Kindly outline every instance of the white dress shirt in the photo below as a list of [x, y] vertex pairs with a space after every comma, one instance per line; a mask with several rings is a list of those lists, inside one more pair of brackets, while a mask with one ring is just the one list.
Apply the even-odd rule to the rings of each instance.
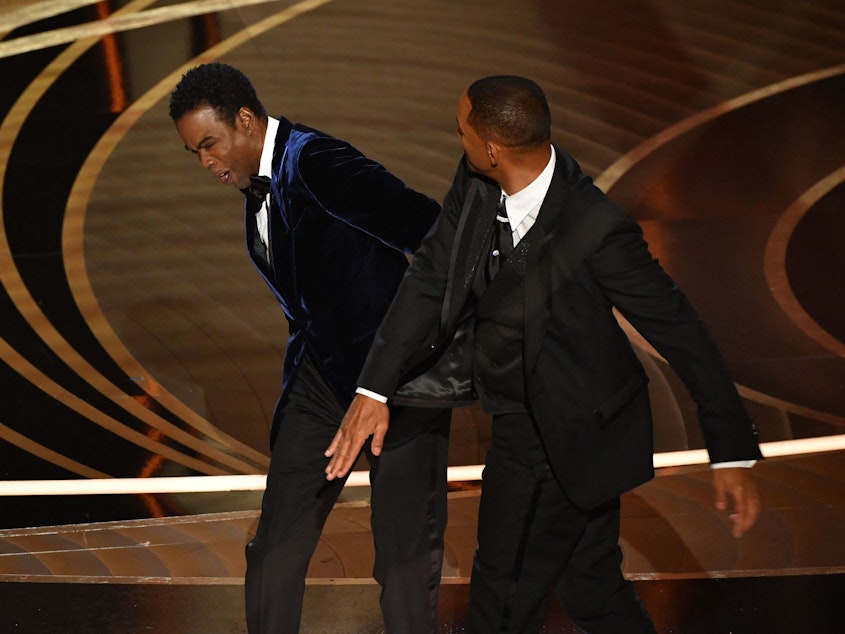
[[550, 146], [550, 159], [547, 165], [536, 179], [520, 191], [509, 196], [502, 192], [505, 202], [505, 207], [510, 225], [513, 233], [513, 245], [517, 245], [519, 241], [533, 225], [548, 191], [553, 175], [556, 161], [555, 152]]
[[[279, 125], [279, 120], [269, 116], [260, 162], [259, 170], [258, 174], [270, 178], [272, 177], [272, 161], [276, 137]], [[269, 193], [265, 198], [261, 208], [256, 214], [257, 227], [260, 238], [266, 249], [269, 243], [268, 230], [269, 200]]]

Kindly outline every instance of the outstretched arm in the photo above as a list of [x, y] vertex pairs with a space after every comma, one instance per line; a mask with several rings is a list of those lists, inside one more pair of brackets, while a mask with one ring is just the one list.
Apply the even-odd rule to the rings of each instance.
[[[437, 221], [417, 252], [377, 333], [359, 378], [358, 387], [388, 397], [393, 395], [414, 356], [420, 351], [428, 355], [435, 344], [446, 288], [450, 256], [469, 178], [465, 165], [461, 163]], [[372, 435], [371, 449], [374, 455], [380, 455], [389, 423], [389, 410], [386, 404], [359, 392], [352, 402], [332, 442], [324, 454], [331, 459], [326, 469], [327, 480], [345, 476], [354, 463], [368, 437]]]
[[389, 424], [389, 410], [387, 404], [359, 393], [352, 402], [336, 434], [325, 455], [331, 459], [326, 469], [327, 480], [345, 476], [353, 466], [366, 440], [372, 435], [371, 450], [374, 455], [380, 455]]

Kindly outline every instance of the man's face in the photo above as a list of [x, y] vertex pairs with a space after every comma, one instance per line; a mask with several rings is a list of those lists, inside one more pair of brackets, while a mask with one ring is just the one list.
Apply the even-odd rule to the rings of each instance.
[[187, 149], [198, 157], [203, 168], [208, 170], [224, 184], [233, 185], [239, 189], [244, 189], [250, 186], [250, 176], [258, 172], [263, 144], [263, 139], [257, 139], [255, 115], [243, 107], [232, 125], [219, 119], [215, 111], [210, 106], [201, 106], [182, 117], [175, 125]]
[[471, 109], [471, 104], [465, 92], [459, 100], [456, 117], [457, 121], [457, 134], [462, 146], [468, 165], [471, 170], [485, 175], [490, 170], [490, 162], [487, 144], [468, 123], [467, 119]]

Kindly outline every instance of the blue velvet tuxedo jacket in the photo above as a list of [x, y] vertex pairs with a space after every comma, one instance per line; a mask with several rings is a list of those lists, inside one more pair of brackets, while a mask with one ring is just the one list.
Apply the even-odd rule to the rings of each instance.
[[305, 355], [310, 355], [325, 380], [341, 402], [348, 405], [353, 395], [358, 375], [374, 335], [408, 265], [408, 256], [417, 248], [439, 212], [439, 203], [409, 188], [378, 163], [365, 156], [346, 142], [281, 118], [272, 160], [271, 197], [268, 219], [269, 255], [257, 239], [256, 202], [247, 197], [245, 208], [246, 237], [249, 254], [280, 303], [290, 327], [284, 363], [282, 399], [289, 388]]
[[[573, 158], [556, 147], [557, 159], [553, 178], [534, 227], [524, 236], [483, 295], [487, 311], [498, 302], [524, 301], [523, 362], [526, 406], [537, 422], [554, 474], [572, 500], [581, 507], [592, 508], [653, 477], [653, 435], [646, 374], [612, 311], [615, 307], [670, 363], [696, 401], [711, 462], [760, 459], [756, 433], [717, 349], [690, 303], [649, 252], [639, 225], [592, 184]], [[417, 253], [377, 336], [359, 380], [360, 386], [390, 396], [409, 371], [444, 351], [451, 368], [471, 367], [456, 360], [472, 358], [472, 343], [467, 339], [456, 351], [455, 336], [464, 337], [473, 296], [470, 289], [486, 262], [500, 187], [470, 171], [462, 161], [435, 227]], [[471, 376], [447, 376], [439, 387], [470, 390]]]

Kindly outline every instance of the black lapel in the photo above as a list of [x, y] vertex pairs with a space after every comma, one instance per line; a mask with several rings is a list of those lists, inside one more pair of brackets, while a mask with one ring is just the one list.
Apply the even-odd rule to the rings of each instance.
[[284, 174], [285, 167], [284, 163], [287, 152], [288, 139], [293, 128], [292, 123], [284, 117], [280, 117], [273, 153], [271, 172], [271, 197], [270, 212], [268, 220], [268, 230], [271, 235], [289, 231], [290, 221], [285, 207], [278, 198], [284, 190], [285, 185]]
[[263, 243], [260, 238], [257, 226], [256, 214], [260, 208], [261, 202], [248, 194], [245, 198], [244, 208], [245, 226], [245, 236], [250, 255], [253, 260], [260, 268], [265, 275], [269, 274], [269, 265], [268, 256]]
[[[283, 117], [279, 117], [279, 124], [274, 145], [271, 172], [271, 192], [268, 212], [267, 227], [269, 247], [268, 277], [272, 280], [273, 286], [281, 292], [291, 290], [294, 271], [290, 261], [291, 249], [289, 234], [290, 220], [287, 207], [279, 200], [285, 189], [285, 164], [288, 142], [293, 126], [291, 122]], [[285, 279], [280, 278], [284, 275]]]
[[556, 148], [556, 163], [555, 170], [550, 186], [540, 210], [535, 226], [539, 230], [532, 240], [528, 259], [525, 292], [525, 334], [524, 338], [526, 370], [530, 370], [536, 361], [544, 338], [550, 316], [549, 299], [552, 289], [552, 272], [553, 258], [547, 255], [547, 250], [561, 247], [561, 237], [566, 231], [568, 213], [570, 202], [570, 176], [573, 166], [581, 173], [570, 157]]
[[493, 225], [500, 189], [495, 184], [473, 175], [461, 214], [456, 232], [448, 282], [446, 300], [441, 321], [449, 333], [459, 320], [479, 267], [485, 263], [492, 237]]

